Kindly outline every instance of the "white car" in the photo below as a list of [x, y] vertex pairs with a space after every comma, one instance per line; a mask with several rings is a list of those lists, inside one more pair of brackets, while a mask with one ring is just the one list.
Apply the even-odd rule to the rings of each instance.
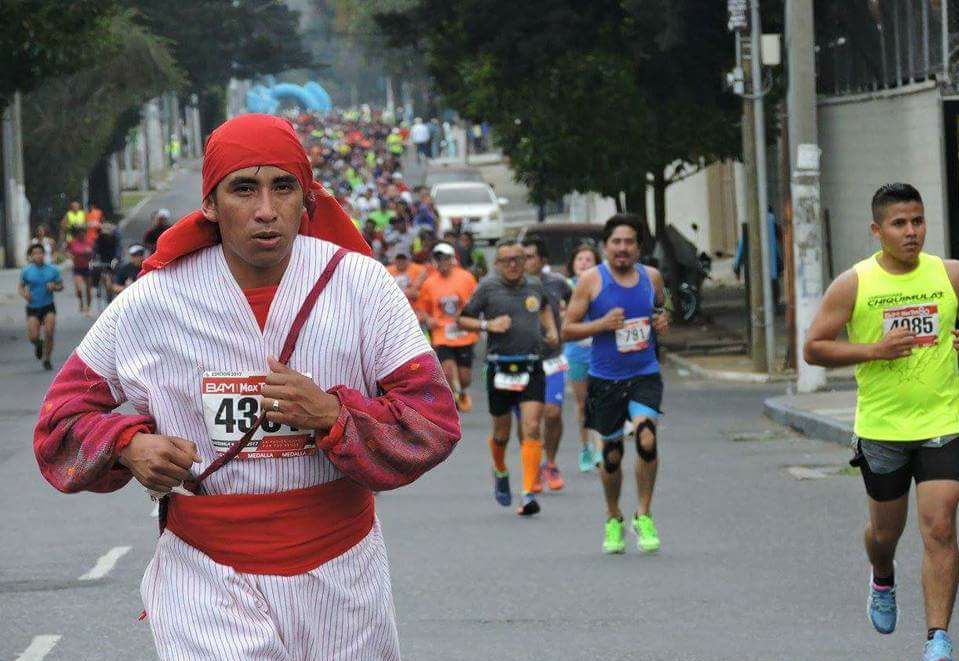
[[477, 182], [452, 182], [437, 184], [432, 189], [431, 194], [439, 216], [439, 236], [452, 227], [454, 218], [462, 218], [462, 229], [473, 233], [475, 240], [493, 243], [503, 236], [503, 213], [501, 207], [509, 203], [506, 198], [498, 198], [489, 184]]

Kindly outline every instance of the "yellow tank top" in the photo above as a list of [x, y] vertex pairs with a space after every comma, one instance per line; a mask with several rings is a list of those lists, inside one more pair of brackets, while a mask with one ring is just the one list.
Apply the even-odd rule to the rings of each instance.
[[876, 343], [893, 328], [905, 326], [917, 334], [917, 344], [910, 356], [891, 361], [879, 360], [859, 364], [856, 368], [858, 391], [855, 425], [856, 436], [872, 440], [915, 441], [959, 433], [959, 372], [956, 352], [952, 347], [952, 331], [956, 326], [957, 298], [942, 260], [938, 257], [922, 253], [917, 268], [911, 272], [899, 275], [890, 274], [878, 264], [877, 254], [854, 265], [858, 280], [856, 302], [846, 330], [852, 343]]
[[68, 210], [66, 214], [67, 218], [67, 226], [71, 229], [83, 229], [86, 222], [86, 215], [83, 210], [73, 211]]

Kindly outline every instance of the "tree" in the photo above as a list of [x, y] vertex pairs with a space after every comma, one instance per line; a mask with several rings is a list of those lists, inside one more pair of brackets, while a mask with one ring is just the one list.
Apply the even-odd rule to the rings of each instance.
[[248, 78], [311, 65], [312, 59], [304, 49], [298, 30], [298, 14], [281, 2], [268, 0], [122, 0], [124, 5], [136, 11], [136, 20], [156, 35], [167, 40], [177, 63], [187, 77], [186, 91], [195, 93], [200, 97], [201, 120], [205, 133], [223, 121], [225, 108], [223, 102], [226, 86], [231, 78]]
[[78, 196], [83, 181], [103, 155], [120, 147], [130, 125], [138, 120], [138, 107], [151, 98], [184, 85], [185, 80], [164, 43], [133, 21], [129, 13], [121, 13], [111, 19], [102, 36], [115, 44], [114, 54], [75, 74], [48, 80], [23, 98], [23, 122], [27, 194], [36, 218], [54, 222], [62, 212], [67, 196]]
[[0, 111], [8, 104], [14, 92], [26, 93], [34, 89], [47, 78], [65, 75], [81, 70], [109, 51], [112, 45], [108, 38], [110, 21], [117, 9], [116, 0], [74, 0], [70, 2], [56, 2], [49, 0], [4, 0], [0, 5]]
[[[725, 6], [712, 0], [530, 0], [520, 4], [505, 0], [421, 0], [409, 10], [379, 13], [379, 25], [398, 43], [417, 35], [437, 87], [449, 103], [467, 117], [490, 121], [520, 180], [530, 185], [534, 201], [572, 190], [591, 190], [615, 196], [624, 191], [629, 209], [644, 214], [647, 183], [653, 187], [656, 204], [656, 231], [661, 233], [665, 224], [665, 190], [670, 184], [713, 161], [739, 153], [738, 100], [722, 88], [722, 73], [732, 64], [733, 42], [725, 27]], [[431, 25], [429, 30], [416, 31], [418, 25]]]

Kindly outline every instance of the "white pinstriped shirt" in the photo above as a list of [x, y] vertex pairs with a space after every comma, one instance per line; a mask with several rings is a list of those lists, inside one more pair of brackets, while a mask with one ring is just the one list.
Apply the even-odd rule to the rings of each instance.
[[[79, 357], [110, 384], [119, 402], [128, 401], [140, 413], [153, 416], [159, 433], [195, 441], [203, 461], [191, 470], [198, 475], [216, 456], [204, 422], [200, 383], [204, 371], [268, 372], [266, 356], [278, 356], [293, 320], [337, 246], [326, 241], [300, 236], [295, 239], [290, 263], [280, 283], [262, 333], [243, 292], [229, 270], [221, 244], [200, 250], [137, 280], [107, 308], [76, 350]], [[311, 376], [323, 390], [341, 384], [375, 397], [378, 381], [415, 356], [431, 350], [405, 297], [381, 263], [352, 252], [343, 259], [304, 326], [288, 366]], [[303, 457], [249, 459], [231, 462], [203, 482], [208, 494], [264, 494], [316, 486], [342, 476], [321, 452]]]

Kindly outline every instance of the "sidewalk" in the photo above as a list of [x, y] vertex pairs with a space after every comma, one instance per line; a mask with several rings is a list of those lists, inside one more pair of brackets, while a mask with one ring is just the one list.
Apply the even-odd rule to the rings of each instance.
[[788, 426], [808, 436], [845, 445], [849, 443], [853, 432], [856, 402], [856, 393], [853, 389], [804, 394], [795, 394], [769, 398], [764, 401], [764, 411], [767, 416], [778, 423]]

